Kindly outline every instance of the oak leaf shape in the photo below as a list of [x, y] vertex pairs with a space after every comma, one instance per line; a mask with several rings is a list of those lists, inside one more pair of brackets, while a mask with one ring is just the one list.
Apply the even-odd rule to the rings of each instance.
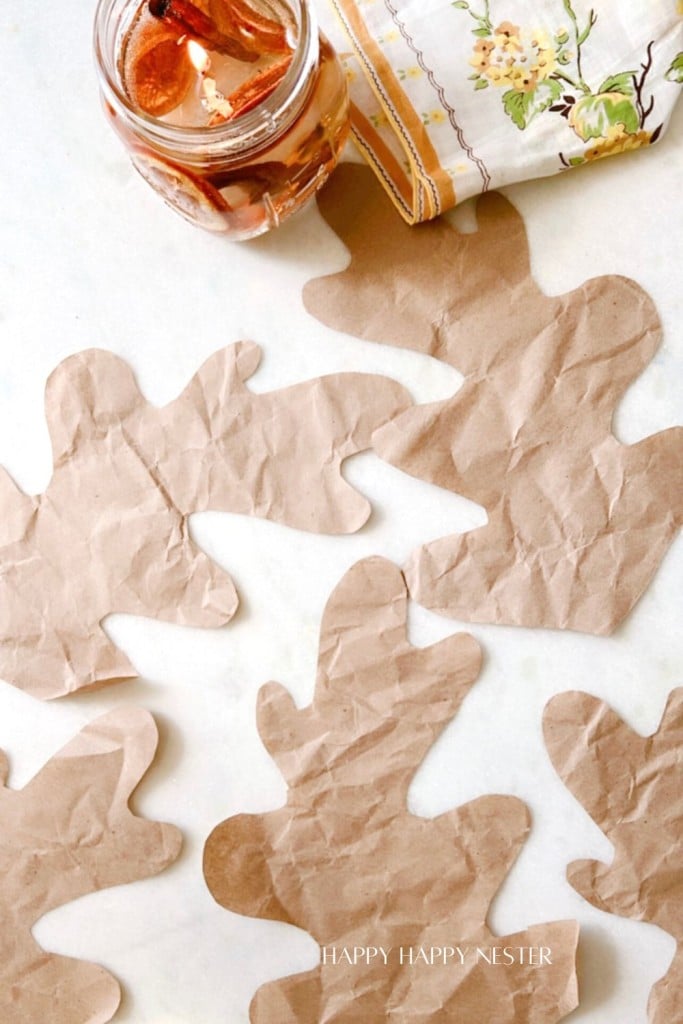
[[0, 677], [43, 700], [137, 675], [133, 665], [105, 634], [100, 621], [111, 612], [137, 614], [183, 625], [218, 627], [231, 620], [239, 603], [231, 578], [191, 542], [187, 516], [208, 509], [257, 516], [313, 532], [348, 533], [358, 530], [370, 514], [370, 504], [343, 480], [340, 467], [345, 458], [370, 447], [372, 431], [409, 403], [399, 384], [381, 376], [352, 373], [327, 376], [265, 394], [253, 394], [244, 383], [257, 369], [261, 349], [251, 343], [240, 343], [213, 354], [177, 399], [159, 409], [142, 397], [129, 365], [111, 353], [92, 349], [64, 360], [50, 376], [46, 390], [46, 412], [55, 469], [45, 493], [37, 497], [26, 496], [0, 467]]
[[674, 937], [678, 947], [670, 968], [651, 992], [648, 1007], [650, 1024], [677, 1024], [683, 1020], [683, 688], [672, 692], [657, 732], [646, 738], [631, 730], [607, 704], [583, 692], [569, 692], [551, 699], [544, 714], [545, 743], [554, 766], [561, 779], [614, 846], [615, 854], [611, 865], [596, 861], [577, 861], [568, 866], [568, 878], [573, 887], [594, 906], [609, 913], [657, 925]]
[[0, 1018], [4, 1024], [103, 1024], [114, 1016], [120, 1001], [120, 985], [106, 970], [93, 964], [44, 951], [32, 936], [31, 929], [44, 914], [84, 895], [158, 874], [177, 858], [182, 842], [176, 827], [139, 818], [129, 810], [128, 800], [154, 758], [158, 737], [153, 717], [141, 709], [123, 709], [104, 715], [83, 729], [68, 745], [55, 755], [21, 791], [6, 789], [7, 760], [0, 750]]
[[661, 326], [652, 300], [633, 280], [613, 275], [593, 279], [565, 295], [547, 296], [540, 291], [531, 274], [528, 243], [522, 218], [501, 194], [485, 194], [477, 203], [478, 231], [462, 235], [444, 220], [409, 228], [398, 216], [369, 169], [343, 164], [317, 199], [324, 217], [352, 252], [350, 266], [343, 272], [309, 282], [303, 291], [306, 308], [325, 324], [369, 340], [415, 349], [452, 366], [466, 376], [462, 388], [449, 400], [410, 407], [374, 434], [374, 448], [385, 460], [413, 475], [481, 503], [488, 515], [487, 526], [427, 544], [413, 554], [406, 570], [411, 596], [431, 610], [465, 621], [567, 629], [607, 635], [626, 617], [646, 589], [683, 521], [683, 427], [668, 429], [632, 445], [621, 444], [612, 433], [612, 419], [619, 399], [652, 359], [660, 342]]
[[[259, 732], [290, 787], [286, 807], [268, 814], [235, 816], [217, 827], [205, 846], [204, 871], [210, 891], [221, 906], [248, 916], [285, 922], [306, 929], [324, 948], [382, 947], [393, 952], [388, 962], [350, 967], [322, 963], [317, 969], [263, 986], [250, 1007], [252, 1024], [349, 1024], [457, 1022], [461, 1024], [549, 1024], [560, 1020], [576, 1005], [575, 952], [578, 928], [574, 922], [545, 923], [504, 938], [495, 937], [486, 922], [492, 900], [519, 853], [529, 830], [529, 812], [520, 799], [488, 795], [429, 821], [415, 816], [406, 809], [410, 780], [434, 742], [452, 718], [480, 671], [481, 653], [476, 640], [464, 633], [422, 650], [407, 642], [407, 591], [399, 569], [380, 557], [358, 562], [344, 577], [328, 601], [321, 629], [318, 676], [312, 706], [299, 711], [286, 690], [273, 682], [261, 689], [258, 705]], [[401, 967], [399, 948], [457, 946], [551, 946], [553, 966], [500, 968], [470, 961], [465, 967]]]

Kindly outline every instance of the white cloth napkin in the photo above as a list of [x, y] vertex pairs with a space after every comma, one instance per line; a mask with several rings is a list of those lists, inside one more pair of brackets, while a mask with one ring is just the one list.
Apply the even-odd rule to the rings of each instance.
[[346, 61], [352, 101], [353, 136], [408, 223], [430, 219], [471, 195], [517, 181], [560, 173], [576, 165], [655, 143], [666, 126], [683, 84], [683, 0], [575, 0], [329, 0], [340, 20], [335, 41]]

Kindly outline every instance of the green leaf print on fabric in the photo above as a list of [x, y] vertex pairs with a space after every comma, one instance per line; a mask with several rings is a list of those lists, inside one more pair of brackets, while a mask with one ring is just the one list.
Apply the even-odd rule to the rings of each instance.
[[676, 56], [665, 76], [667, 80], [679, 84], [683, 84], [683, 51]]
[[562, 95], [562, 87], [560, 83], [551, 79], [540, 83], [536, 88], [529, 92], [522, 92], [511, 89], [502, 96], [504, 109], [518, 127], [523, 130], [527, 128], [536, 115], [548, 109]]
[[636, 90], [636, 80], [638, 72], [634, 70], [613, 75], [607, 78], [599, 87], [598, 94], [611, 93], [620, 93], [629, 96], [635, 96]]

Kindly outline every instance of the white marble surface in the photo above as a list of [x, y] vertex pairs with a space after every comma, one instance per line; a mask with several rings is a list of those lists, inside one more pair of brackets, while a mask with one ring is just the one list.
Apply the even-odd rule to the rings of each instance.
[[[92, 4], [51, 5], [29, 0], [0, 10], [3, 166], [0, 196], [0, 459], [28, 492], [44, 488], [51, 468], [41, 400], [45, 377], [63, 356], [90, 346], [107, 347], [130, 360], [149, 399], [162, 404], [177, 393], [206, 356], [226, 343], [249, 337], [264, 346], [264, 362], [252, 384], [259, 391], [340, 369], [383, 372], [404, 382], [420, 402], [447, 396], [458, 387], [458, 374], [424, 356], [353, 340], [316, 324], [303, 309], [300, 290], [307, 277], [343, 267], [346, 252], [313, 208], [266, 239], [238, 247], [196, 231], [168, 211], [138, 179], [100, 113], [90, 54]], [[263, 981], [314, 966], [318, 949], [309, 936], [288, 927], [241, 919], [215, 906], [200, 873], [203, 840], [216, 823], [232, 814], [279, 806], [285, 787], [254, 731], [254, 699], [260, 683], [276, 677], [304, 704], [312, 696], [318, 623], [326, 597], [345, 569], [360, 557], [377, 552], [401, 563], [418, 543], [483, 522], [480, 508], [407, 477], [368, 453], [347, 463], [347, 476], [371, 498], [376, 512], [367, 528], [352, 538], [320, 538], [237, 516], [206, 514], [191, 524], [197, 540], [233, 574], [244, 600], [240, 617], [222, 632], [199, 632], [121, 616], [108, 619], [105, 627], [139, 667], [141, 679], [97, 694], [45, 706], [0, 683], [0, 743], [11, 759], [10, 784], [19, 786], [83, 724], [121, 703], [141, 704], [156, 714], [163, 735], [160, 756], [134, 801], [138, 811], [179, 824], [187, 838], [180, 862], [157, 879], [92, 895], [50, 914], [35, 929], [46, 948], [100, 962], [120, 979], [125, 989], [120, 1024], [247, 1024], [249, 998]], [[667, 968], [675, 944], [658, 929], [601, 914], [582, 901], [563, 879], [568, 860], [610, 856], [610, 846], [555, 776], [541, 742], [540, 715], [549, 696], [580, 687], [609, 700], [636, 729], [653, 731], [671, 687], [683, 683], [680, 589], [683, 541], [679, 539], [629, 622], [612, 639], [477, 625], [471, 630], [486, 648], [486, 665], [479, 682], [413, 782], [411, 808], [429, 817], [483, 792], [517, 793], [531, 805], [534, 821], [532, 836], [494, 906], [493, 927], [511, 932], [530, 923], [576, 915], [582, 926], [582, 1007], [568, 1019], [577, 1024], [645, 1024], [648, 989]], [[549, 294], [568, 290], [592, 275], [617, 272], [633, 277], [653, 295], [664, 321], [665, 345], [619, 407], [615, 429], [629, 443], [680, 420], [683, 371], [683, 209], [683, 103], [659, 148], [507, 191], [526, 218], [536, 278]], [[412, 640], [422, 645], [464, 627], [412, 608]]]

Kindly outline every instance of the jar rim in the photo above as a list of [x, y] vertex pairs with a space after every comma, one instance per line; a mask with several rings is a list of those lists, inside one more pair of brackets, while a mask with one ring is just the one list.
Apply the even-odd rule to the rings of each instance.
[[[299, 18], [297, 43], [291, 64], [282, 80], [272, 94], [251, 110], [224, 124], [213, 126], [181, 126], [170, 124], [135, 107], [124, 90], [118, 76], [116, 47], [118, 39], [116, 31], [109, 37], [114, 9], [118, 5], [122, 11], [134, 6], [138, 7], [146, 0], [98, 0], [94, 22], [93, 44], [100, 85], [105, 98], [115, 110], [123, 111], [129, 123], [147, 138], [170, 147], [205, 153], [214, 146], [237, 152], [271, 140], [276, 126], [293, 116], [306, 94], [310, 76], [318, 61], [318, 27], [315, 12], [308, 0], [294, 0], [298, 4]], [[292, 6], [292, 0], [285, 0], [288, 6]]]

